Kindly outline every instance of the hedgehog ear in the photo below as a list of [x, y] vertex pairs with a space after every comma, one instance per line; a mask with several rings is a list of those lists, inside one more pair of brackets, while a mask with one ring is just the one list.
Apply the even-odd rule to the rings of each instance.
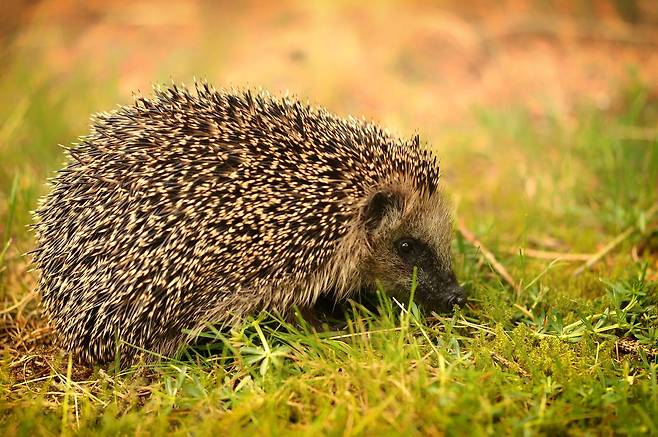
[[390, 212], [400, 208], [400, 198], [398, 194], [388, 191], [377, 191], [370, 199], [365, 207], [363, 216], [366, 229], [371, 232], [377, 229], [381, 224], [386, 215]]

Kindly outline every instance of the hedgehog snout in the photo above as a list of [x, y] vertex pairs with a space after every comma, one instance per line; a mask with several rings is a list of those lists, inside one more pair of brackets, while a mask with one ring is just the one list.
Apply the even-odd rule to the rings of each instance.
[[466, 294], [463, 288], [457, 282], [453, 273], [440, 273], [420, 270], [419, 275], [418, 290], [417, 294], [419, 302], [429, 311], [445, 312], [449, 312], [453, 310], [454, 306], [463, 307], [466, 302]]
[[455, 285], [449, 292], [449, 296], [447, 299], [448, 306], [451, 310], [454, 306], [463, 307], [466, 302], [466, 298], [464, 289], [460, 285]]

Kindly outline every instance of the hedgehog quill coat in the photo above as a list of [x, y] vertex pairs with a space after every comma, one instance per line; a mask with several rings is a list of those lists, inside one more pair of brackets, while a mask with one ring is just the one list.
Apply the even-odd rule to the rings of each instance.
[[[439, 167], [434, 157], [415, 140], [403, 142], [370, 123], [354, 119], [343, 119], [291, 99], [236, 91], [216, 91], [207, 85], [198, 85], [194, 93], [176, 86], [156, 91], [153, 98], [137, 98], [134, 105], [96, 116], [89, 134], [68, 151], [71, 163], [54, 178], [52, 190], [37, 211], [35, 264], [40, 273], [39, 287], [44, 306], [65, 347], [89, 363], [113, 360], [118, 340], [169, 356], [190, 338], [182, 330], [197, 330], [207, 322], [232, 325], [245, 315], [265, 310], [286, 314], [293, 306], [310, 307], [322, 293], [341, 300], [357, 290], [372, 288], [378, 280], [390, 293], [403, 296], [410, 291], [412, 266], [418, 266], [418, 300], [431, 309], [449, 309], [465, 300], [450, 268], [450, 215], [439, 189]], [[138, 349], [122, 347], [122, 362], [132, 362]]]

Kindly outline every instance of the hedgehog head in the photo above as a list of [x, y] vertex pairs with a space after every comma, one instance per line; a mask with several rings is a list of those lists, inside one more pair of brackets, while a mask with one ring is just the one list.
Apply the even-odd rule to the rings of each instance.
[[466, 300], [464, 291], [458, 284], [452, 269], [450, 252], [452, 228], [452, 218], [443, 195], [439, 190], [430, 193], [408, 188], [414, 185], [407, 183], [389, 183], [374, 188], [364, 204], [361, 221], [370, 249], [363, 266], [366, 283], [380, 284], [387, 293], [403, 300], [408, 300], [412, 286], [414, 266], [416, 270], [416, 289], [414, 299], [427, 310], [443, 312], [452, 310], [454, 305], [463, 306]]

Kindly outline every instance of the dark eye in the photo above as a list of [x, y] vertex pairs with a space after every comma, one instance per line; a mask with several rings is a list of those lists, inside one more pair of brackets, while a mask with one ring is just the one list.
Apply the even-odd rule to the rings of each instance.
[[412, 250], [412, 242], [408, 240], [404, 240], [399, 243], [398, 247], [398, 251], [402, 253], [410, 253]]
[[414, 263], [417, 255], [418, 244], [415, 240], [408, 238], [404, 238], [399, 240], [395, 242], [395, 247], [398, 254], [405, 262], [410, 264]]

